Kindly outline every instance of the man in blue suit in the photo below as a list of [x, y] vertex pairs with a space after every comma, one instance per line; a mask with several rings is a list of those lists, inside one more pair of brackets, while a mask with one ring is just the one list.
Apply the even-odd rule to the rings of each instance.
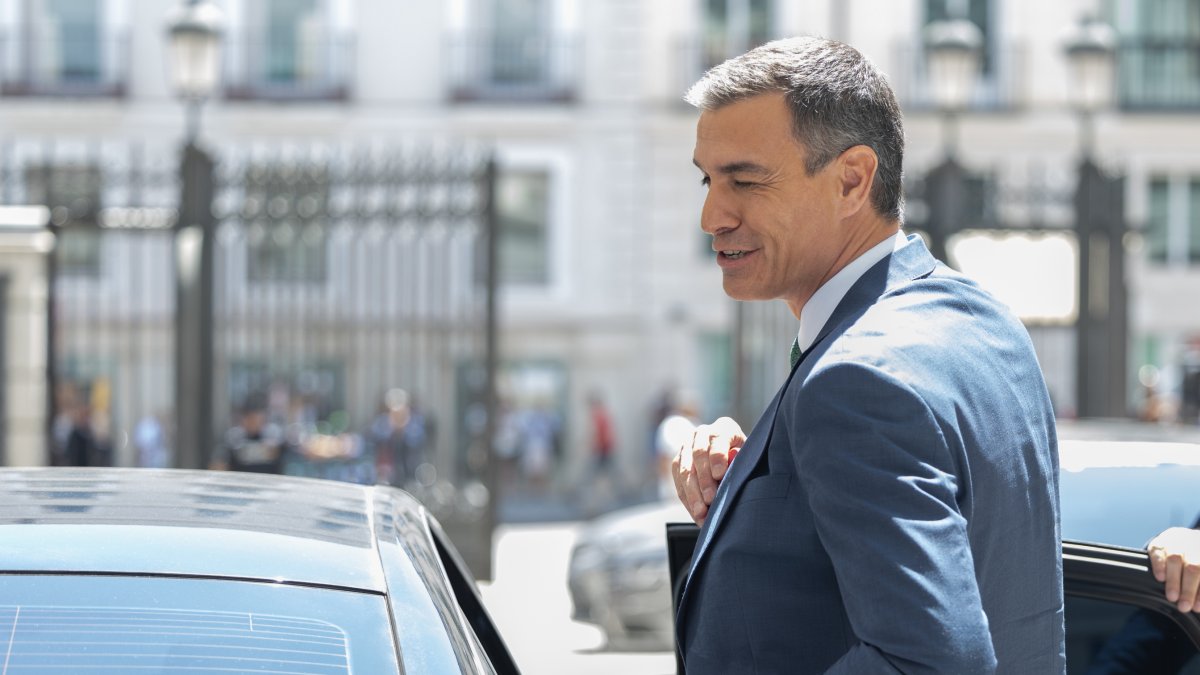
[[824, 39], [800, 38], [770, 43], [712, 69], [687, 95], [700, 112], [693, 158], [708, 188], [700, 225], [712, 238], [726, 293], [738, 300], [783, 299], [800, 321], [791, 374], [748, 437], [728, 418], [700, 428], [672, 466], [677, 490], [702, 528], [677, 616], [677, 639], [689, 675], [763, 673], [909, 673], [1054, 675], [1065, 672], [1062, 578], [1059, 535], [1057, 440], [1050, 401], [1028, 333], [1007, 309], [975, 283], [934, 260], [919, 237], [903, 235], [901, 227], [903, 130], [899, 108], [885, 78], [853, 47]]

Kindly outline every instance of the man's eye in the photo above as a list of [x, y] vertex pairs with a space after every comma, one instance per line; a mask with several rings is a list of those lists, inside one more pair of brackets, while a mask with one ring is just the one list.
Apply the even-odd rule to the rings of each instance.
[[706, 176], [702, 178], [700, 182], [703, 187], [708, 187], [710, 184], [710, 177]]
[[735, 188], [750, 188], [756, 186], [757, 184], [753, 182], [739, 181], [734, 180], [733, 184]]

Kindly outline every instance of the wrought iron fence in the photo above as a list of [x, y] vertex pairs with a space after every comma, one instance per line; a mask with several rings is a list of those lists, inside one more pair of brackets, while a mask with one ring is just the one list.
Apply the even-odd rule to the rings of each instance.
[[[218, 445], [246, 406], [256, 405], [287, 441], [284, 472], [371, 483], [390, 482], [409, 488], [441, 515], [448, 531], [489, 529], [492, 520], [488, 453], [495, 322], [490, 272], [492, 163], [482, 148], [428, 146], [399, 149], [327, 147], [222, 148], [215, 170], [212, 334], [212, 419], [205, 421]], [[191, 263], [175, 230], [180, 187], [175, 152], [117, 145], [0, 143], [0, 199], [5, 204], [44, 204], [50, 208], [56, 243], [50, 262], [50, 443], [52, 463], [174, 465], [175, 425], [182, 400], [177, 400], [177, 281]], [[486, 577], [490, 538], [458, 537], [465, 556]]]

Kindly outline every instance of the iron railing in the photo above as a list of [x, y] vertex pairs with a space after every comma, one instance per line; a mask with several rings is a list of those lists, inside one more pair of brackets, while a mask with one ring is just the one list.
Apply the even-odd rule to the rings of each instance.
[[[49, 429], [50, 463], [71, 460], [64, 451], [73, 430], [88, 428], [94, 447], [89, 462], [121, 465], [176, 464], [183, 439], [172, 437], [183, 408], [214, 411], [202, 425], [218, 443], [247, 399], [261, 400], [289, 442], [285, 473], [404, 486], [434, 510], [479, 575], [488, 577], [495, 497], [490, 456], [494, 431], [495, 311], [494, 165], [483, 148], [455, 147], [362, 150], [342, 147], [221, 149], [215, 172], [211, 319], [181, 324], [180, 279], [195, 273], [177, 224], [181, 171], [172, 152], [96, 143], [71, 147], [15, 141], [0, 144], [0, 203], [48, 205], [57, 247], [49, 260]], [[177, 358], [178, 326], [195, 326], [211, 340], [211, 405], [199, 406], [185, 398], [210, 386], [190, 386]], [[407, 472], [380, 473], [377, 451], [404, 419], [414, 427], [403, 438], [411, 454]], [[200, 448], [201, 460], [214, 448]]]
[[0, 32], [0, 94], [7, 96], [69, 96], [120, 97], [125, 95], [128, 83], [130, 58], [129, 36], [123, 32], [105, 34], [98, 32], [94, 36], [72, 39], [35, 38], [23, 33]]

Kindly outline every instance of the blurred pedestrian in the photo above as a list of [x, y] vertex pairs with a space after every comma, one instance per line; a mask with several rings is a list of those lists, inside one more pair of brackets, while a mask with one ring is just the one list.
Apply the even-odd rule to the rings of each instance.
[[535, 494], [542, 494], [546, 492], [554, 467], [555, 448], [560, 432], [560, 423], [548, 400], [539, 399], [533, 408], [523, 411], [521, 416], [519, 461], [523, 475], [528, 485]]
[[160, 416], [153, 414], [146, 414], [138, 420], [134, 428], [133, 437], [133, 442], [138, 454], [138, 466], [149, 468], [166, 468], [169, 463], [169, 452], [167, 446], [166, 434]]
[[65, 459], [68, 466], [86, 467], [91, 466], [102, 466], [106, 465], [101, 446], [98, 442], [93, 427], [93, 415], [91, 407], [86, 403], [77, 403], [73, 409], [70, 418], [71, 424], [65, 444]]
[[210, 468], [217, 470], [226, 470], [265, 473], [281, 473], [285, 458], [286, 444], [283, 432], [277, 425], [268, 423], [266, 402], [263, 397], [251, 395], [241, 407], [238, 422], [226, 432], [222, 441], [216, 449], [210, 462]]
[[587, 395], [590, 438], [589, 443], [593, 468], [590, 474], [591, 510], [600, 509], [621, 497], [621, 482], [616, 461], [616, 435], [612, 416], [602, 395], [596, 390]]

